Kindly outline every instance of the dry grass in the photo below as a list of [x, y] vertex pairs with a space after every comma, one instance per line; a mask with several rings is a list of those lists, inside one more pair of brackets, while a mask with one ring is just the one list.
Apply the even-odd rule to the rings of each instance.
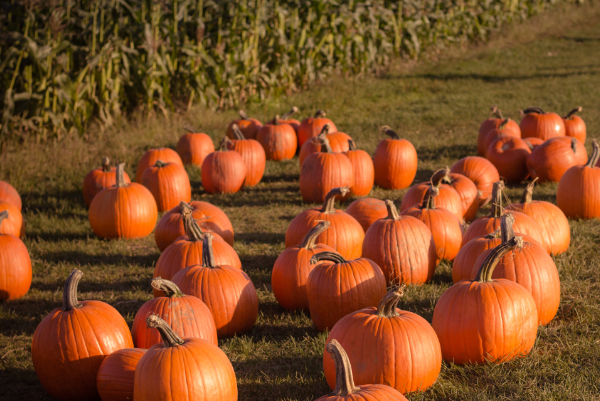
[[[476, 152], [475, 141], [478, 125], [491, 104], [499, 104], [508, 115], [518, 120], [518, 109], [534, 105], [563, 113], [582, 104], [589, 137], [598, 137], [600, 88], [600, 5], [596, 3], [558, 11], [504, 32], [488, 45], [447, 52], [439, 63], [426, 62], [410, 68], [392, 68], [383, 76], [350, 80], [338, 78], [305, 93], [248, 107], [249, 113], [264, 120], [295, 103], [307, 115], [317, 109], [325, 109], [341, 130], [354, 136], [359, 146], [372, 153], [381, 137], [376, 128], [387, 123], [416, 145], [420, 159], [417, 181], [426, 180], [433, 170]], [[197, 125], [217, 141], [234, 112], [216, 113], [196, 108], [187, 114], [174, 116], [169, 120], [136, 118], [110, 131], [91, 130], [84, 139], [71, 139], [42, 146], [26, 143], [6, 148], [0, 160], [0, 177], [14, 184], [23, 196], [28, 248], [33, 261], [34, 279], [27, 297], [0, 306], [0, 399], [48, 399], [34, 374], [29, 353], [32, 334], [42, 317], [60, 304], [63, 281], [74, 266], [84, 270], [80, 299], [99, 299], [114, 305], [131, 324], [138, 307], [151, 296], [149, 281], [158, 253], [152, 237], [133, 241], [101, 241], [92, 234], [81, 194], [83, 174], [98, 164], [102, 155], [125, 161], [131, 174], [144, 149], [159, 146], [174, 146], [185, 124]], [[320, 364], [326, 335], [317, 333], [305, 312], [287, 313], [278, 306], [270, 289], [270, 272], [277, 255], [283, 250], [285, 230], [293, 217], [308, 206], [302, 203], [298, 188], [298, 159], [282, 163], [268, 163], [265, 179], [257, 186], [234, 195], [212, 196], [203, 192], [197, 170], [189, 169], [196, 199], [208, 200], [222, 208], [232, 220], [236, 234], [235, 248], [259, 292], [260, 314], [256, 327], [248, 334], [219, 342], [235, 366], [241, 400], [311, 400], [328, 392]], [[598, 265], [600, 226], [599, 221], [572, 222], [572, 245], [567, 253], [556, 258], [562, 282], [562, 297], [560, 313], [548, 327], [540, 328], [536, 346], [529, 357], [497, 366], [461, 367], [444, 364], [438, 383], [423, 394], [410, 395], [409, 399], [593, 400], [600, 394], [600, 276]], [[441, 265], [431, 284], [410, 288], [400, 306], [430, 319], [437, 299], [451, 283], [450, 265]], [[554, 201], [556, 185], [545, 185], [535, 191], [538, 199]], [[386, 191], [377, 187], [371, 196], [399, 200], [404, 191]], [[507, 191], [510, 198], [517, 201], [523, 186]]]

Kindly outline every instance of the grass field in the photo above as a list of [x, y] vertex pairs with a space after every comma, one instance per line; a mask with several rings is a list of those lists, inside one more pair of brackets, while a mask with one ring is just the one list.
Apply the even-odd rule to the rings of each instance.
[[[305, 116], [324, 108], [341, 131], [349, 133], [360, 147], [372, 154], [382, 136], [377, 128], [387, 123], [415, 145], [420, 159], [416, 182], [427, 180], [433, 171], [462, 157], [476, 154], [477, 129], [492, 104], [498, 104], [505, 114], [519, 120], [518, 110], [534, 105], [563, 114], [581, 104], [589, 138], [599, 138], [600, 125], [600, 3], [558, 9], [500, 33], [488, 44], [468, 49], [452, 49], [416, 65], [398, 64], [379, 76], [354, 79], [337, 78], [297, 95], [248, 106], [248, 114], [264, 120], [296, 104]], [[33, 261], [34, 279], [29, 293], [22, 299], [0, 305], [0, 400], [50, 399], [39, 384], [30, 359], [31, 337], [38, 323], [50, 311], [61, 304], [63, 281], [74, 267], [84, 270], [79, 299], [98, 299], [115, 306], [131, 325], [137, 309], [152, 296], [149, 283], [159, 253], [152, 237], [130, 241], [103, 241], [93, 236], [81, 193], [82, 176], [97, 165], [103, 155], [127, 162], [127, 171], [132, 176], [140, 156], [149, 147], [174, 146], [185, 125], [195, 125], [218, 141], [235, 112], [213, 112], [195, 108], [192, 112], [163, 119], [134, 118], [109, 131], [91, 130], [84, 139], [71, 139], [41, 145], [29, 143], [6, 146], [0, 159], [0, 178], [13, 184], [22, 195], [27, 232], [26, 243]], [[233, 195], [219, 196], [204, 193], [197, 170], [189, 169], [194, 199], [206, 200], [224, 209], [235, 227], [235, 248], [259, 293], [260, 313], [255, 329], [245, 335], [220, 341], [220, 346], [232, 360], [238, 380], [239, 400], [311, 400], [329, 392], [322, 371], [322, 356], [326, 335], [315, 330], [307, 313], [288, 313], [279, 307], [270, 289], [270, 273], [275, 260], [284, 247], [285, 230], [294, 216], [310, 206], [301, 201], [298, 184], [299, 167], [297, 158], [283, 163], [269, 162], [262, 184]], [[572, 222], [572, 241], [569, 251], [555, 259], [561, 276], [561, 307], [555, 321], [539, 330], [536, 346], [527, 358], [495, 366], [462, 367], [445, 364], [437, 383], [425, 393], [408, 396], [411, 400], [440, 399], [469, 400], [600, 400], [600, 272], [598, 260], [600, 245], [600, 221]], [[408, 289], [400, 307], [431, 319], [435, 302], [452, 281], [450, 264], [440, 264], [432, 283]], [[556, 185], [541, 186], [535, 192], [536, 199], [555, 201]], [[376, 187], [371, 196], [399, 201], [405, 191], [387, 191]], [[522, 186], [506, 191], [512, 200], [519, 200]]]

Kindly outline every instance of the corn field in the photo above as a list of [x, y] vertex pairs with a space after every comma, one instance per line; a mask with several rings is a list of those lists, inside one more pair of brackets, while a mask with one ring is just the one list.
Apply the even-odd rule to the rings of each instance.
[[512, 20], [523, 20], [554, 3], [576, 0], [348, 0], [246, 0], [232, 1], [194, 0], [0, 0], [0, 142], [30, 138], [40, 141], [70, 135], [83, 135], [92, 121], [107, 127], [124, 113], [141, 109], [151, 113], [167, 113], [199, 104], [215, 108], [233, 107], [243, 102], [260, 102], [268, 96], [275, 96], [297, 90], [332, 73], [360, 74], [388, 64], [393, 57], [417, 58], [424, 49], [475, 40], [485, 40], [489, 32]]

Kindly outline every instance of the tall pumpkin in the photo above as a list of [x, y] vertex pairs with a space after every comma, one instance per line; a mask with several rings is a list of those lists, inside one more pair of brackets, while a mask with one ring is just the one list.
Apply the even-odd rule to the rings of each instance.
[[533, 107], [524, 110], [521, 112], [523, 116], [520, 125], [522, 136], [522, 138], [535, 137], [545, 140], [560, 136], [565, 136], [565, 125], [562, 118], [557, 113], [547, 112], [538, 107]]
[[587, 134], [586, 127], [584, 120], [576, 114], [582, 112], [582, 107], [580, 106], [570, 111], [567, 115], [563, 117], [563, 122], [565, 126], [565, 135], [570, 137], [574, 137], [578, 139], [582, 144], [585, 144]]
[[231, 139], [236, 139], [235, 134], [233, 130], [233, 124], [236, 124], [247, 140], [248, 139], [256, 139], [258, 131], [263, 125], [259, 120], [253, 118], [249, 118], [243, 110], [239, 110], [240, 119], [232, 121], [228, 126], [226, 135]]
[[[107, 156], [102, 159], [102, 167], [94, 169], [88, 172], [84, 178], [82, 190], [84, 201], [87, 207], [89, 207], [95, 195], [105, 188], [113, 186], [116, 184], [116, 168], [110, 166], [110, 160]], [[125, 183], [130, 183], [131, 181], [128, 175], [124, 171], [124, 179]]]
[[[377, 307], [369, 307], [349, 314], [338, 321], [329, 334], [326, 344], [337, 340], [343, 348], [348, 350], [348, 358], [353, 367], [352, 372], [356, 384], [376, 383], [389, 385], [403, 394], [418, 391], [424, 391], [435, 383], [441, 370], [442, 358], [440, 346], [436, 333], [428, 322], [417, 314], [397, 309], [397, 305], [403, 294], [404, 288], [395, 286], [382, 298]], [[337, 373], [333, 361], [324, 354], [323, 363], [326, 380], [332, 389], [336, 383]]]
[[189, 202], [191, 199], [191, 185], [186, 171], [182, 166], [172, 163], [165, 163], [158, 159], [155, 164], [147, 168], [142, 176], [142, 185], [149, 189], [156, 201], [159, 213], [168, 210], [176, 206], [181, 202]]
[[480, 207], [488, 203], [491, 197], [493, 183], [500, 180], [499, 174], [497, 169], [491, 162], [484, 158], [475, 156], [467, 156], [454, 163], [450, 169], [450, 172], [464, 175], [474, 182], [479, 192], [478, 196]]
[[13, 204], [20, 212], [22, 209], [22, 201], [20, 196], [16, 189], [10, 184], [4, 181], [0, 180], [0, 201], [6, 201]]
[[459, 194], [463, 207], [463, 220], [470, 222], [475, 218], [479, 209], [478, 189], [474, 182], [469, 178], [461, 174], [455, 173], [450, 173], [442, 181], [450, 186]]
[[[8, 301], [20, 298], [26, 294], [31, 286], [32, 276], [32, 271], [31, 260], [27, 249], [23, 242], [16, 236], [9, 234], [0, 234], [0, 302]], [[9, 216], [9, 212], [7, 210], [0, 212], [0, 229]]]
[[263, 147], [267, 160], [273, 160], [278, 161], [292, 159], [296, 153], [297, 147], [297, 139], [295, 131], [289, 124], [283, 124], [279, 122], [279, 116], [275, 116], [272, 124], [270, 123], [265, 125], [258, 130], [256, 139]]
[[462, 280], [468, 280], [472, 279], [472, 273], [476, 262], [479, 256], [487, 250], [492, 249], [499, 245], [502, 242], [499, 229], [492, 233], [477, 237], [462, 245], [462, 246], [455, 258], [452, 267], [452, 279], [454, 284]]
[[[347, 260], [337, 253], [321, 252], [311, 257], [310, 264], [317, 264], [310, 274], [306, 285], [310, 315], [314, 325], [320, 331], [333, 328], [338, 321], [348, 314], [363, 308], [376, 305], [385, 294], [386, 290], [385, 278], [379, 266], [374, 262], [366, 258], [359, 258], [352, 260]], [[318, 263], [325, 260], [327, 263]]]
[[346, 213], [355, 218], [366, 232], [373, 223], [378, 220], [384, 218], [388, 215], [387, 209], [384, 201], [373, 198], [362, 198], [354, 201], [350, 204], [346, 210]]
[[390, 137], [381, 141], [378, 145], [373, 158], [375, 175], [375, 183], [379, 186], [386, 189], [401, 189], [406, 188], [411, 185], [416, 175], [418, 161], [416, 150], [412, 144], [405, 139], [401, 139], [390, 127], [384, 126], [380, 130]]
[[253, 186], [259, 183], [263, 177], [266, 164], [266, 157], [265, 152], [261, 144], [257, 141], [253, 139], [246, 139], [241, 132], [236, 124], [233, 124], [232, 128], [236, 139], [227, 142], [228, 149], [239, 153], [242, 157], [246, 166], [246, 175], [243, 186]]
[[321, 221], [329, 221], [331, 225], [329, 229], [319, 235], [316, 240], [319, 243], [327, 245], [333, 248], [341, 254], [344, 258], [353, 259], [360, 257], [365, 234], [361, 226], [353, 217], [341, 210], [335, 209], [335, 199], [339, 196], [345, 196], [349, 194], [349, 187], [334, 188], [328, 193], [322, 207], [317, 207], [309, 209], [301, 213], [294, 218], [287, 229], [285, 241], [286, 247], [290, 247], [301, 243], [308, 232]]
[[417, 218], [410, 216], [400, 216], [392, 200], [385, 200], [388, 216], [373, 223], [366, 233], [362, 251], [363, 257], [371, 259], [381, 267], [388, 284], [422, 284], [430, 280], [434, 275], [437, 257], [434, 239], [430, 229]]
[[[487, 119], [480, 125], [477, 142], [477, 152], [479, 156], [484, 156], [488, 146], [486, 144], [487, 135], [490, 131], [496, 129], [506, 120], [497, 106], [492, 106], [491, 113], [494, 116]], [[509, 129], [513, 131], [520, 137], [521, 133], [519, 125], [513, 120], [509, 120], [505, 125], [505, 129]]]
[[563, 136], [550, 139], [535, 148], [527, 158], [527, 166], [529, 173], [532, 178], [538, 178], [541, 183], [546, 182], [558, 182], [566, 171], [573, 166], [585, 164], [587, 157], [587, 153], [583, 144], [574, 137], [567, 137]]
[[135, 182], [141, 183], [142, 176], [146, 168], [154, 165], [156, 161], [161, 160], [166, 163], [170, 162], [171, 163], [177, 164], [183, 167], [183, 163], [180, 157], [177, 152], [169, 148], [158, 148], [156, 149], [151, 149], [144, 153], [139, 162], [136, 171]]
[[200, 168], [207, 155], [215, 151], [214, 144], [211, 138], [205, 133], [199, 133], [192, 128], [184, 127], [189, 132], [180, 137], [176, 146], [176, 151], [184, 164], [189, 165], [189, 164], [194, 165]]
[[337, 132], [337, 128], [331, 119], [325, 118], [326, 114], [323, 110], [318, 110], [313, 117], [309, 117], [304, 119], [301, 124], [297, 131], [298, 133], [298, 147], [301, 149], [306, 141], [313, 137], [319, 135], [322, 131], [325, 125], [329, 125], [328, 130], [330, 132]]
[[208, 155], [203, 162], [201, 175], [203, 188], [209, 193], [235, 193], [241, 189], [246, 178], [247, 170], [244, 160], [240, 154], [236, 152], [228, 150], [227, 143], [227, 138], [224, 138], [218, 150]]
[[89, 209], [89, 219], [92, 229], [97, 236], [101, 238], [140, 238], [149, 235], [155, 227], [158, 213], [156, 202], [151, 192], [141, 184], [135, 183], [126, 183], [124, 177], [124, 162], [117, 166], [116, 174], [117, 181], [115, 186], [103, 189], [93, 199]]
[[487, 151], [487, 158], [496, 168], [500, 176], [508, 183], [518, 183], [524, 180], [529, 174], [527, 167], [527, 160], [531, 152], [528, 144], [523, 140], [517, 137], [504, 136], [497, 139], [491, 143]]
[[105, 357], [99, 368], [97, 376], [97, 385], [99, 394], [102, 401], [133, 401], [135, 371], [138, 363], [147, 350], [139, 348], [125, 348], [116, 351]]
[[371, 191], [374, 184], [374, 168], [372, 158], [366, 151], [356, 148], [354, 141], [349, 140], [349, 150], [345, 153], [353, 166], [354, 183], [351, 189], [352, 196], [367, 196]]
[[127, 324], [118, 311], [108, 304], [98, 301], [77, 301], [77, 286], [83, 274], [80, 270], [74, 269], [67, 279], [63, 290], [63, 306], [54, 310], [42, 320], [34, 332], [31, 349], [32, 359], [35, 371], [44, 389], [54, 398], [70, 401], [100, 400], [96, 379], [99, 368], [105, 357], [115, 351], [125, 348], [133, 348], [132, 338]]
[[350, 150], [349, 141], [353, 140], [349, 135], [337, 131], [333, 132], [330, 132], [330, 125], [326, 124], [318, 135], [307, 140], [300, 149], [299, 156], [300, 167], [302, 166], [305, 160], [310, 154], [322, 152], [324, 149], [323, 142], [323, 138], [327, 138], [332, 151], [339, 153], [344, 153]]

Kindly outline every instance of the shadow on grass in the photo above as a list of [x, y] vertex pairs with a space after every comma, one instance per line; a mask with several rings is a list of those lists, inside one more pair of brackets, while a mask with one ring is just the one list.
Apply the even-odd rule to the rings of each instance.
[[566, 78], [574, 76], [587, 75], [597, 75], [600, 71], [581, 70], [578, 70], [566, 73], [541, 73], [526, 75], [507, 75], [507, 76], [472, 73], [459, 74], [457, 73], [446, 73], [434, 74], [430, 73], [410, 75], [403, 77], [404, 79], [411, 78], [413, 79], [418, 78], [439, 81], [470, 80], [478, 80], [490, 83], [502, 83], [508, 81], [520, 81], [535, 80], [547, 78]]
[[285, 241], [285, 233], [277, 233], [255, 232], [248, 233], [236, 233], [236, 242], [241, 242], [246, 244], [255, 243], [271, 244], [284, 243]]
[[94, 236], [93, 232], [85, 233], [61, 233], [43, 232], [45, 231], [37, 232], [31, 232], [27, 231], [26, 234], [26, 238], [30, 240], [35, 240], [49, 242], [75, 241], [80, 240], [84, 240]]
[[82, 266], [91, 265], [111, 266], [115, 267], [120, 266], [128, 266], [135, 265], [145, 267], [153, 267], [159, 256], [158, 254], [140, 255], [125, 255], [119, 254], [109, 255], [105, 254], [91, 255], [85, 252], [79, 251], [50, 251], [40, 253], [39, 257], [46, 262], [78, 264]]
[[431, 161], [446, 159], [459, 159], [476, 154], [477, 150], [475, 144], [466, 145], [464, 144], [457, 144], [453, 145], [445, 145], [434, 147], [427, 147], [423, 146], [416, 149], [420, 160]]

